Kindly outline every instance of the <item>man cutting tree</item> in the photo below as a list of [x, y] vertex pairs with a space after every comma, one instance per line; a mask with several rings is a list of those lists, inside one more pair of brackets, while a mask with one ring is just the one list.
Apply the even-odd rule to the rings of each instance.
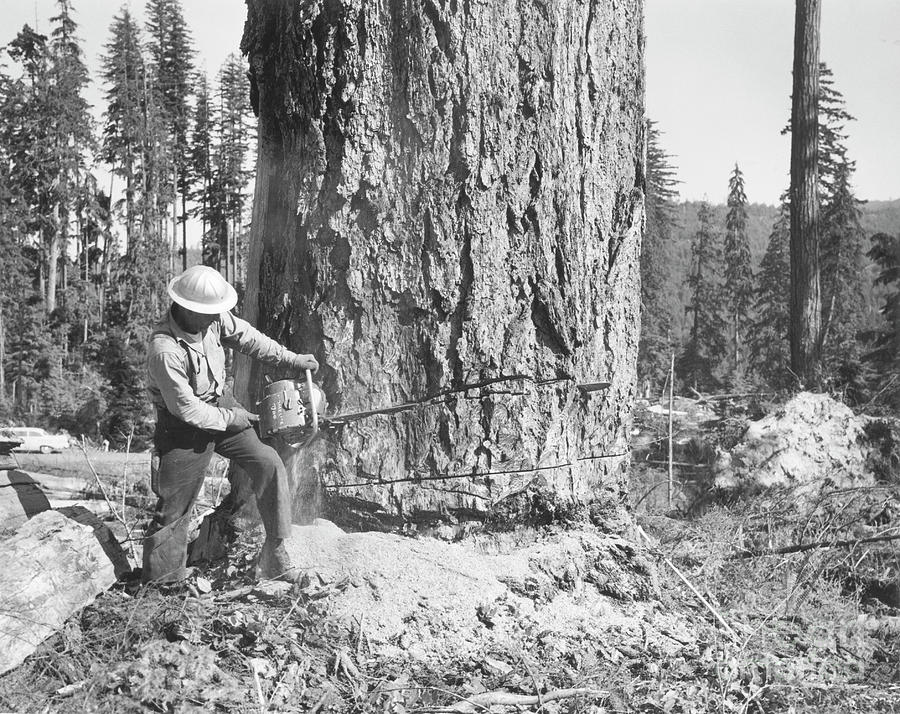
[[257, 562], [258, 577], [292, 579], [296, 574], [283, 543], [291, 528], [291, 496], [284, 464], [274, 448], [262, 443], [252, 425], [259, 418], [238, 405], [222, 406], [225, 382], [225, 348], [231, 348], [266, 363], [302, 372], [319, 368], [313, 355], [295, 354], [229, 312], [238, 303], [235, 289], [215, 270], [206, 266], [194, 266], [169, 282], [168, 293], [173, 302], [166, 318], [156, 325], [150, 337], [147, 359], [149, 395], [158, 412], [154, 442], [160, 463], [151, 487], [158, 498], [153, 520], [144, 541], [142, 581], [169, 584], [187, 578], [186, 558], [190, 512], [202, 486], [205, 473], [214, 451], [238, 464], [249, 475], [267, 536]]

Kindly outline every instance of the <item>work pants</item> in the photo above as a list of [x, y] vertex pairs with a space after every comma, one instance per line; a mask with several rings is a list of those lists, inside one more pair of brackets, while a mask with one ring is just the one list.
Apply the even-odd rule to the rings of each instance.
[[238, 464], [249, 476], [265, 530], [268, 538], [287, 538], [291, 531], [291, 500], [286, 470], [283, 461], [273, 448], [262, 443], [253, 428], [237, 432], [209, 432], [191, 426], [159, 409], [154, 442], [159, 458], [159, 465], [151, 486], [158, 499], [152, 523], [144, 540], [142, 579], [146, 582], [173, 582], [181, 579], [187, 574], [186, 561], [191, 510], [201, 489], [206, 471], [214, 451]]

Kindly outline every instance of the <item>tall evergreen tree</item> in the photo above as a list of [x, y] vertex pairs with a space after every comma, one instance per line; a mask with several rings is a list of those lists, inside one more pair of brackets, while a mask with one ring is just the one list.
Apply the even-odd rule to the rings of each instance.
[[719, 367], [723, 358], [727, 353], [727, 326], [721, 314], [722, 292], [720, 280], [723, 270], [723, 259], [720, 238], [715, 232], [713, 211], [705, 200], [698, 210], [699, 227], [692, 241], [691, 253], [692, 257], [691, 270], [687, 280], [691, 295], [688, 311], [692, 313], [693, 319], [688, 342], [678, 361], [679, 377], [688, 384], [703, 389], [715, 389], [720, 383]]
[[88, 159], [93, 153], [96, 146], [93, 121], [88, 103], [83, 94], [89, 83], [88, 71], [84, 61], [70, 0], [57, 0], [58, 14], [51, 18], [52, 27], [50, 44], [51, 56], [50, 70], [51, 74], [50, 114], [55, 135], [56, 179], [55, 235], [49, 239], [48, 265], [47, 310], [51, 313], [56, 305], [56, 263], [61, 257], [63, 287], [66, 288], [68, 247], [75, 205], [83, 198], [79, 195], [85, 185], [84, 178], [88, 171]]
[[[843, 94], [836, 88], [833, 73], [826, 63], [822, 62], [819, 66], [819, 86], [817, 107], [819, 115], [818, 134], [819, 139], [818, 188], [820, 203], [826, 205], [831, 202], [837, 187], [842, 166], [848, 161], [846, 141], [848, 137], [846, 123], [856, 119], [847, 111]], [[854, 166], [850, 163], [851, 175]]]
[[750, 247], [747, 231], [747, 200], [743, 175], [736, 163], [734, 170], [729, 180], [728, 211], [726, 217], [725, 256], [725, 278], [724, 289], [726, 304], [729, 312], [732, 346], [732, 359], [733, 379], [737, 382], [742, 381], [745, 370], [745, 356], [744, 352], [745, 328], [749, 322], [753, 296], [753, 290]]
[[252, 115], [249, 100], [249, 81], [242, 60], [234, 53], [226, 59], [217, 76], [218, 94], [214, 111], [212, 153], [212, 169], [203, 206], [203, 217], [208, 228], [204, 243], [204, 261], [220, 270], [236, 284], [242, 283], [243, 271], [239, 256], [243, 253], [241, 244], [244, 212], [248, 195], [246, 190], [252, 174], [248, 161], [252, 145]]
[[8, 141], [12, 136], [7, 118], [16, 115], [24, 90], [22, 83], [13, 80], [0, 65], [0, 253], [3, 257], [0, 273], [0, 415], [4, 416], [8, 409], [8, 371], [10, 335], [16, 334], [21, 328], [22, 307], [31, 293], [33, 267], [28, 260], [24, 241], [27, 233], [28, 215], [27, 205], [22, 194], [22, 186], [7, 169], [12, 166], [11, 147]]
[[[179, 221], [181, 224], [181, 240], [182, 268], [186, 267], [186, 237], [187, 199], [190, 188], [189, 134], [190, 104], [193, 91], [194, 62], [195, 52], [191, 35], [184, 17], [180, 0], [148, 0], [146, 10], [154, 93], [162, 112], [163, 121], [168, 133], [168, 161], [166, 165], [171, 192], [167, 198], [173, 210], [172, 243], [173, 248], [178, 238], [176, 234]], [[182, 213], [178, 216], [178, 203]]]
[[675, 205], [678, 196], [676, 173], [670, 157], [662, 147], [660, 131], [652, 120], [647, 120], [647, 158], [645, 208], [646, 220], [641, 256], [641, 334], [639, 346], [638, 367], [641, 378], [650, 383], [663, 383], [668, 372], [670, 356], [674, 348], [671, 329], [672, 318], [669, 292], [671, 288], [671, 245], [676, 224]]
[[791, 275], [790, 328], [791, 366], [802, 382], [815, 383], [819, 379], [821, 336], [821, 310], [817, 181], [818, 141], [819, 42], [821, 9], [821, 0], [796, 0], [795, 10], [791, 128], [791, 150], [790, 209], [791, 231], [790, 255]]
[[859, 358], [862, 346], [856, 336], [868, 325], [872, 317], [866, 307], [865, 236], [861, 224], [861, 203], [855, 196], [852, 186], [855, 163], [848, 158], [846, 123], [855, 120], [846, 109], [844, 97], [835, 87], [832, 73], [823, 63], [820, 67], [821, 82], [819, 95], [820, 135], [819, 187], [821, 206], [821, 253], [823, 333], [823, 369], [834, 386], [858, 389], [861, 379]]
[[[190, 197], [195, 203], [193, 215], [201, 219], [201, 235], [204, 247], [207, 243], [207, 204], [213, 179], [212, 158], [212, 135], [214, 118], [212, 110], [208, 79], [205, 73], [200, 73], [197, 79], [195, 94], [196, 98], [192, 126], [190, 153], [190, 175], [191, 187]], [[204, 257], [204, 264], [213, 264]]]
[[789, 311], [789, 300], [790, 268], [789, 251], [790, 229], [789, 208], [785, 200], [773, 226], [757, 277], [757, 286], [754, 307], [755, 318], [749, 333], [749, 360], [752, 371], [773, 388], [780, 389], [788, 386], [795, 380], [789, 369], [790, 359], [788, 336], [790, 320]]
[[875, 283], [886, 288], [880, 311], [881, 324], [869, 333], [869, 349], [863, 359], [874, 366], [877, 376], [877, 387], [880, 392], [886, 392], [893, 407], [900, 407], [900, 382], [897, 377], [900, 372], [900, 235], [890, 235], [883, 233], [878, 233], [871, 238], [872, 247], [867, 254], [874, 262], [878, 269]]
[[26, 25], [8, 47], [8, 53], [22, 66], [24, 74], [15, 84], [14, 100], [6, 104], [4, 120], [4, 139], [7, 149], [9, 175], [18, 186], [17, 193], [28, 207], [30, 217], [25, 230], [34, 236], [41, 246], [41, 277], [40, 286], [45, 314], [51, 313], [57, 306], [59, 276], [62, 270], [63, 287], [66, 281], [66, 251], [73, 208], [87, 170], [87, 158], [93, 147], [92, 123], [88, 105], [82, 94], [89, 80], [76, 34], [77, 30], [69, 0], [57, 0], [58, 14], [52, 18], [51, 38], [37, 34]]
[[830, 202], [824, 207], [823, 216], [822, 274], [823, 278], [823, 366], [826, 374], [836, 387], [855, 390], [858, 397], [863, 376], [860, 370], [860, 357], [863, 346], [858, 335], [868, 324], [864, 282], [866, 278], [864, 251], [865, 234], [861, 224], [860, 201], [854, 196], [850, 182], [850, 165], [845, 162], [839, 166]]
[[147, 77], [141, 46], [140, 30], [127, 7], [123, 7], [113, 20], [110, 30], [110, 38], [105, 47], [106, 52], [102, 58], [102, 77], [104, 82], [106, 103], [101, 156], [124, 181], [124, 206], [126, 247], [136, 241], [137, 219], [136, 198], [139, 188], [139, 174], [142, 170], [141, 161], [145, 127], [144, 114], [144, 89]]

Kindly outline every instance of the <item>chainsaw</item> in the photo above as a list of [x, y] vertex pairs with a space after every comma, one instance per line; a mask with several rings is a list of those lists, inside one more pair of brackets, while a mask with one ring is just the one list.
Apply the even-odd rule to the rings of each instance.
[[[433, 406], [445, 403], [456, 394], [486, 387], [497, 383], [515, 381], [530, 381], [539, 386], [574, 380], [568, 377], [542, 380], [519, 374], [490, 378], [478, 383], [445, 390], [422, 399], [363, 411], [330, 416], [325, 416], [327, 405], [325, 394], [313, 381], [311, 370], [306, 370], [305, 381], [288, 379], [273, 381], [266, 375], [266, 385], [263, 398], [257, 405], [259, 409], [259, 430], [261, 438], [278, 437], [291, 446], [307, 446], [323, 429], [333, 430], [348, 423], [375, 416], [395, 414], [424, 406]], [[611, 382], [577, 383], [576, 387], [584, 394], [605, 390], [611, 386]], [[512, 392], [519, 395], [525, 392]]]

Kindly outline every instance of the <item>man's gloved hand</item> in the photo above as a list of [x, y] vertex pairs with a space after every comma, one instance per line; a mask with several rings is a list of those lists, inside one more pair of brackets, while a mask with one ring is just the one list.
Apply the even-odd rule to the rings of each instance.
[[226, 430], [232, 432], [239, 432], [250, 428], [252, 423], [259, 421], [259, 415], [251, 413], [242, 407], [238, 406], [231, 409], [231, 413], [228, 422], [226, 426]]
[[316, 372], [320, 366], [312, 354], [302, 354], [297, 356], [297, 358], [294, 362], [294, 367], [300, 371], [311, 370], [312, 372]]

